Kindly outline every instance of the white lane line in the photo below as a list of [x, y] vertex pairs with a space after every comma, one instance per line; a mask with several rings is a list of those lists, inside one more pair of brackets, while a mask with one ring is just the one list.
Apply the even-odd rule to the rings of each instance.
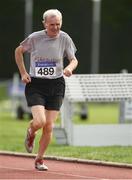
[[[100, 180], [113, 180], [111, 179], [107, 179], [91, 176], [93, 177], [88, 176], [90, 177], [86, 176], [78, 175], [66, 173], [62, 173], [53, 171], [36, 171], [38, 170], [34, 171], [34, 169], [30, 169], [18, 168], [14, 168], [6, 166], [0, 166], [0, 169], [6, 169], [13, 170], [28, 171], [33, 171], [39, 173], [45, 173], [43, 172], [47, 173], [46, 172], [49, 174], [52, 174], [66, 176], [76, 177], [78, 180], [78, 178], [82, 178], [86, 179], [87, 177], [87, 179]], [[119, 178], [118, 180], [120, 180]]]
[[0, 166], [0, 169], [4, 169], [15, 170], [28, 171], [32, 171], [32, 169], [28, 169], [18, 168], [14, 168], [6, 166]]
[[78, 178], [82, 178], [87, 179], [85, 178], [89, 179], [93, 179], [102, 180], [104, 179], [97, 179], [97, 177], [84, 176], [80, 175], [71, 174], [67, 173], [63, 173], [51, 171], [48, 171], [48, 173], [53, 174], [65, 176], [69, 176]]

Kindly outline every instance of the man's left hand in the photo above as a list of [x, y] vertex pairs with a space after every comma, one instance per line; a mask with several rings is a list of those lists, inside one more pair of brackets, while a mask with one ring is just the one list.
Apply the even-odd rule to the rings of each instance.
[[72, 70], [70, 68], [66, 67], [63, 71], [64, 75], [68, 77], [70, 77], [72, 74]]

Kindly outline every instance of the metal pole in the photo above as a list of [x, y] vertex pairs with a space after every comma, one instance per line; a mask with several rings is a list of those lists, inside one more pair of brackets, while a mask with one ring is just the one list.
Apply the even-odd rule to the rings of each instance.
[[92, 32], [92, 45], [91, 60], [91, 73], [98, 73], [99, 71], [99, 50], [100, 34], [100, 18], [101, 4], [101, 0], [93, 0], [93, 17]]
[[[33, 20], [33, 0], [25, 0], [25, 38], [30, 34], [32, 33], [33, 22], [32, 18]], [[29, 54], [25, 54], [25, 59], [24, 57], [25, 61], [25, 65], [28, 72], [29, 70], [29, 65], [30, 63], [29, 58]]]
[[25, 0], [25, 37], [27, 37], [31, 32], [32, 34], [32, 28], [33, 22], [32, 24], [33, 10], [33, 0]]

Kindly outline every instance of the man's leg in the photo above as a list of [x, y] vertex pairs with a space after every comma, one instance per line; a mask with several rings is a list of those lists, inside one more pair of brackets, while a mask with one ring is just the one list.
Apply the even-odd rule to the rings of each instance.
[[54, 123], [58, 115], [59, 111], [51, 110], [45, 110], [46, 120], [46, 122], [44, 126], [42, 131], [42, 135], [40, 139], [39, 146], [38, 154], [37, 157], [39, 158], [43, 157], [44, 154], [51, 140], [52, 136], [52, 134]]
[[44, 126], [46, 122], [45, 110], [44, 106], [40, 105], [34, 105], [36, 106], [32, 106], [31, 109], [32, 114], [33, 118], [33, 119], [30, 123], [30, 127], [32, 131], [32, 133], [34, 133], [39, 129], [43, 127], [44, 127]]
[[45, 112], [46, 116], [46, 123], [43, 128], [42, 133], [39, 144], [38, 154], [35, 160], [35, 168], [39, 170], [45, 171], [49, 169], [48, 168], [44, 163], [43, 158], [43, 156], [49, 144], [52, 137], [52, 132], [55, 119], [56, 120], [58, 113], [58, 111], [52, 111], [54, 110], [50, 111], [46, 110]]
[[33, 117], [33, 119], [30, 123], [30, 125], [27, 131], [27, 135], [25, 140], [25, 144], [26, 150], [30, 153], [32, 152], [34, 144], [35, 134], [36, 136], [36, 131], [41, 128], [44, 127], [45, 121], [46, 123], [45, 111], [44, 107], [39, 105], [35, 105], [37, 106], [33, 106], [31, 109]]

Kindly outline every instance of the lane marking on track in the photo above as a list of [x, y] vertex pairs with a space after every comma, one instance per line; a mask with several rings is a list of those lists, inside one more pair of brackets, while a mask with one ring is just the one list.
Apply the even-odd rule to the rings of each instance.
[[[48, 171], [48, 173], [53, 174], [65, 176], [69, 176], [78, 178], [82, 178], [87, 179], [85, 178], [89, 179], [102, 180], [104, 179], [97, 179], [97, 177], [91, 177], [79, 175], [71, 174], [67, 173], [63, 173], [52, 171]], [[40, 172], [41, 172], [41, 171], [40, 170]]]
[[[100, 180], [109, 180], [111, 179], [106, 179], [93, 176], [92, 177], [90, 176], [74, 175], [76, 174], [63, 173], [52, 171], [47, 171], [51, 174], [55, 174], [58, 175], [69, 176], [74, 177], [87, 179]], [[41, 172], [41, 171], [40, 170], [40, 172]]]
[[[86, 176], [78, 175], [66, 173], [62, 173], [53, 171], [38, 171], [34, 169], [30, 169], [18, 168], [14, 168], [6, 166], [0, 166], [0, 169], [7, 169], [12, 170], [27, 171], [33, 171], [37, 173], [45, 173], [59, 175], [66, 176], [70, 176], [78, 179], [79, 178], [87, 179], [85, 178], [89, 179], [98, 180], [113, 180], [111, 179], [107, 179], [96, 177], [91, 176], [93, 177], [88, 176], [90, 177]], [[67, 180], [67, 178], [65, 179]]]
[[32, 171], [34, 169], [28, 169], [18, 168], [14, 168], [6, 166], [0, 166], [0, 169], [4, 169], [15, 170], [28, 171]]

